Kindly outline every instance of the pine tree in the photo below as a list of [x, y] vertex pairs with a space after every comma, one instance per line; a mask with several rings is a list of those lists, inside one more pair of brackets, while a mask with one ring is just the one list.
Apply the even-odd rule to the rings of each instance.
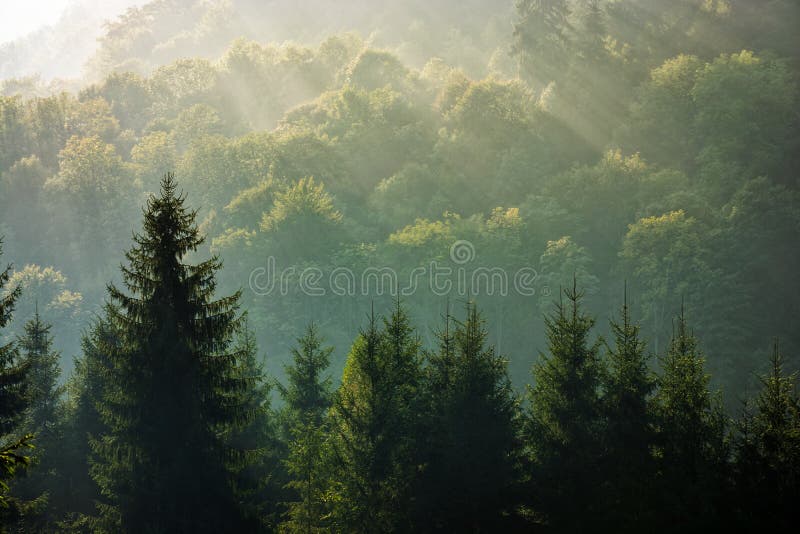
[[26, 426], [37, 435], [37, 458], [47, 449], [47, 445], [55, 445], [60, 437], [57, 426], [64, 387], [59, 385], [60, 371], [60, 354], [52, 349], [53, 339], [50, 333], [51, 325], [43, 322], [37, 310], [33, 318], [24, 325], [24, 335], [18, 339], [18, 345], [22, 352], [23, 357], [29, 364], [28, 389], [30, 402], [26, 416]]
[[82, 337], [82, 356], [75, 360], [73, 374], [67, 384], [66, 422], [62, 447], [64, 459], [61, 467], [64, 484], [64, 509], [68, 511], [65, 521], [73, 523], [78, 530], [87, 523], [87, 519], [95, 512], [95, 503], [103, 501], [100, 489], [90, 474], [92, 451], [90, 441], [103, 435], [108, 431], [97, 408], [103, 397], [104, 385], [103, 378], [109, 375], [111, 367], [110, 356], [103, 350], [113, 347], [113, 352], [117, 351], [120, 337], [114, 330], [112, 325], [105, 317], [100, 316]]
[[518, 0], [516, 4], [517, 19], [514, 25], [513, 39], [514, 37], [513, 51], [519, 62], [520, 76], [531, 82], [533, 87], [541, 89], [552, 81], [560, 81], [569, 60], [570, 34], [570, 26], [568, 20], [570, 9], [567, 0]]
[[348, 357], [341, 386], [335, 398], [332, 413], [332, 460], [336, 468], [332, 478], [333, 517], [338, 529], [354, 532], [395, 531], [409, 529], [412, 484], [416, 468], [414, 454], [419, 422], [416, 403], [420, 377], [419, 343], [399, 302], [390, 319], [384, 319], [384, 328], [379, 330], [373, 313], [367, 327], [356, 340]]
[[14, 488], [20, 497], [27, 500], [41, 499], [39, 513], [26, 515], [24, 529], [29, 530], [42, 530], [46, 522], [55, 520], [55, 512], [52, 501], [52, 491], [60, 492], [63, 487], [59, 472], [60, 458], [63, 435], [63, 386], [59, 385], [60, 371], [60, 354], [52, 349], [51, 326], [42, 321], [37, 309], [33, 318], [24, 325], [24, 334], [18, 339], [17, 344], [29, 369], [27, 378], [28, 404], [23, 425], [27, 433], [36, 435], [36, 448], [32, 456], [34, 468], [29, 475], [19, 481]]
[[578, 50], [584, 62], [589, 63], [601, 64], [606, 58], [606, 53], [603, 40], [607, 34], [606, 15], [605, 11], [599, 0], [584, 0], [580, 2], [579, 10], [580, 28], [576, 37]]
[[600, 464], [603, 424], [600, 389], [603, 370], [599, 354], [599, 342], [590, 342], [589, 335], [595, 321], [582, 311], [580, 304], [582, 293], [577, 290], [577, 284], [573, 280], [573, 289], [563, 291], [569, 303], [559, 302], [554, 313], [545, 319], [548, 342], [548, 354], [543, 354], [533, 370], [534, 385], [529, 388], [530, 410], [525, 434], [532, 453], [532, 479], [535, 486], [534, 503], [549, 524], [557, 530], [576, 531], [591, 529], [599, 513]]
[[447, 500], [441, 497], [452, 488], [449, 472], [445, 466], [451, 455], [449, 448], [452, 439], [451, 432], [445, 425], [451, 414], [445, 412], [448, 402], [447, 392], [452, 389], [458, 364], [454, 318], [450, 315], [449, 304], [445, 316], [444, 328], [436, 332], [439, 350], [426, 354], [426, 364], [423, 373], [421, 408], [424, 415], [420, 430], [420, 442], [422, 470], [415, 487], [418, 497], [415, 503], [414, 521], [417, 528], [433, 528], [444, 521], [442, 510]]
[[603, 404], [606, 423], [604, 434], [604, 478], [609, 486], [605, 493], [606, 503], [603, 508], [606, 516], [607, 525], [621, 531], [640, 531], [651, 519], [652, 503], [650, 499], [650, 489], [656, 474], [652, 450], [655, 440], [651, 397], [655, 388], [655, 382], [648, 368], [648, 357], [645, 340], [640, 339], [640, 327], [631, 321], [626, 293], [619, 320], [610, 322], [615, 346], [607, 346], [608, 371], [605, 382]]
[[487, 331], [475, 304], [469, 303], [466, 310], [466, 320], [450, 332], [451, 316], [447, 316], [444, 330], [439, 334], [439, 352], [430, 355], [425, 377], [427, 423], [424, 428], [426, 461], [417, 490], [419, 514], [417, 518], [417, 529], [456, 532], [505, 530], [508, 526], [508, 512], [514, 505], [512, 494], [518, 473], [518, 404], [507, 375], [507, 362], [486, 345]]
[[241, 510], [230, 480], [253, 458], [251, 452], [236, 450], [230, 444], [230, 436], [255, 416], [244, 394], [255, 382], [239, 373], [244, 354], [230, 350], [232, 338], [241, 321], [237, 314], [239, 293], [215, 300], [215, 273], [222, 263], [215, 257], [197, 264], [184, 263], [187, 255], [196, 251], [203, 241], [195, 224], [195, 213], [184, 206], [184, 197], [177, 194], [174, 178], [170, 173], [162, 180], [160, 195], [149, 198], [144, 215], [144, 232], [134, 236], [135, 245], [126, 255], [128, 266], [122, 268], [123, 283], [129, 293], [109, 284], [108, 320], [119, 339], [112, 344], [99, 343], [99, 351], [109, 356], [110, 368], [104, 369], [103, 388], [98, 408], [107, 432], [91, 443], [97, 459], [91, 472], [111, 505], [101, 505], [100, 527], [128, 531], [211, 532], [236, 529]]
[[797, 503], [800, 498], [800, 400], [796, 390], [797, 374], [787, 375], [784, 370], [784, 361], [776, 339], [773, 348], [770, 372], [761, 377], [762, 389], [755, 400], [753, 413], [746, 412], [739, 423], [740, 432], [736, 449], [736, 479], [739, 495], [740, 520], [749, 527], [772, 531], [787, 531], [795, 525]]
[[725, 420], [719, 397], [712, 394], [709, 389], [710, 376], [704, 371], [704, 358], [698, 348], [696, 339], [688, 328], [685, 316], [682, 310], [667, 353], [661, 360], [662, 373], [658, 381], [658, 390], [655, 398], [660, 485], [661, 524], [689, 530], [713, 526], [721, 519], [715, 515], [722, 495], [728, 452]]
[[284, 448], [278, 437], [278, 431], [270, 400], [271, 387], [263, 365], [258, 359], [258, 351], [255, 337], [245, 319], [236, 335], [234, 351], [242, 355], [239, 366], [238, 375], [252, 384], [241, 392], [241, 402], [247, 411], [251, 411], [254, 415], [249, 422], [231, 434], [230, 444], [240, 450], [258, 451], [251, 463], [237, 473], [234, 481], [238, 495], [243, 505], [243, 511], [247, 529], [253, 531], [258, 530], [275, 531], [284, 508], [282, 503], [286, 500], [282, 487], [285, 483], [286, 475], [281, 459], [285, 456]]
[[[16, 345], [13, 342], [0, 346], [0, 528], [18, 513], [18, 505], [15, 499], [8, 495], [8, 481], [15, 476], [19, 469], [27, 466], [29, 459], [25, 453], [27, 449], [31, 448], [33, 436], [29, 434], [20, 435], [19, 431], [27, 405], [27, 376], [29, 369], [28, 362], [20, 362]], [[5, 328], [11, 319], [15, 303], [20, 294], [18, 286], [2, 295], [2, 291], [8, 283], [12, 267], [8, 265], [0, 274], [0, 329]], [[0, 240], [0, 253], [2, 253], [2, 240]]]
[[281, 390], [286, 407], [287, 436], [290, 444], [287, 464], [291, 480], [288, 487], [296, 493], [296, 500], [289, 504], [289, 520], [282, 525], [282, 530], [289, 532], [320, 532], [326, 529], [325, 517], [326, 513], [325, 492], [328, 484], [325, 461], [326, 414], [331, 404], [332, 398], [330, 377], [323, 376], [330, 363], [331, 347], [324, 347], [318, 335], [316, 326], [312, 323], [308, 327], [304, 336], [297, 340], [299, 348], [292, 348], [293, 364], [286, 368], [289, 384]]

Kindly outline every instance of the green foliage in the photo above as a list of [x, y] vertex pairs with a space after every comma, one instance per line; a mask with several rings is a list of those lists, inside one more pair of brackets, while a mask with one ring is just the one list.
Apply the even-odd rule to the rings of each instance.
[[727, 467], [728, 447], [725, 418], [718, 395], [712, 394], [709, 389], [709, 376], [704, 369], [704, 359], [682, 313], [678, 318], [668, 352], [661, 360], [662, 373], [659, 377], [655, 405], [657, 432], [657, 458], [662, 479], [661, 520], [692, 530], [717, 524], [721, 521], [719, 509]]
[[275, 414], [270, 405], [271, 397], [270, 381], [257, 357], [257, 347], [253, 333], [245, 321], [237, 332], [233, 352], [240, 356], [236, 377], [251, 384], [238, 394], [237, 400], [244, 409], [253, 415], [248, 422], [231, 432], [228, 443], [233, 448], [242, 451], [251, 451], [251, 455], [243, 469], [236, 471], [234, 477], [234, 489], [243, 509], [244, 523], [248, 529], [274, 531], [284, 511], [284, 501], [286, 496], [281, 487], [288, 478], [281, 461], [286, 455], [285, 447], [279, 440]]
[[166, 132], [160, 131], [155, 131], [141, 138], [131, 151], [131, 160], [137, 178], [145, 191], [154, 191], [158, 184], [162, 170], [166, 168], [174, 168], [177, 160], [177, 148], [174, 138]]
[[24, 122], [24, 115], [23, 106], [19, 97], [0, 96], [0, 148], [0, 172], [4, 172], [8, 169], [21, 157], [25, 155], [27, 131]]
[[371, 50], [365, 50], [352, 61], [346, 72], [346, 80], [350, 85], [370, 91], [388, 86], [398, 89], [403, 89], [408, 75], [407, 69], [399, 59], [390, 53]]
[[114, 116], [118, 119], [121, 128], [127, 130], [141, 131], [148, 121], [153, 100], [152, 92], [145, 79], [132, 72], [112, 72], [100, 84], [85, 89], [81, 95], [82, 99], [102, 98], [108, 103]]
[[684, 211], [678, 210], [659, 216], [645, 218], [630, 226], [624, 241], [620, 255], [628, 266], [635, 282], [643, 294], [643, 320], [651, 323], [656, 353], [661, 349], [661, 340], [667, 335], [671, 312], [691, 287], [695, 287], [699, 280], [710, 279], [712, 272], [704, 257], [699, 254], [703, 237], [701, 224], [692, 217], [688, 217]]
[[559, 78], [559, 67], [565, 64], [568, 52], [568, 37], [569, 24], [568, 19], [570, 8], [566, 0], [521, 0], [516, 3], [517, 19], [514, 26], [514, 52], [520, 62], [520, 68], [535, 87], [540, 88]]
[[288, 385], [280, 391], [286, 404], [285, 413], [289, 450], [286, 462], [291, 480], [287, 487], [295, 492], [296, 500], [289, 504], [288, 521], [281, 525], [281, 529], [290, 532], [326, 532], [328, 514], [327, 491], [329, 485], [328, 472], [330, 467], [327, 463], [325, 444], [328, 430], [327, 412], [331, 405], [332, 398], [330, 377], [323, 375], [330, 363], [331, 347], [323, 347], [315, 326], [312, 322], [302, 338], [298, 339], [299, 348], [292, 349], [293, 364], [287, 368]]
[[[557, 529], [566, 531], [579, 530], [594, 523], [596, 514], [601, 513], [601, 496], [596, 485], [602, 457], [603, 415], [600, 386], [605, 371], [599, 355], [599, 342], [588, 339], [595, 321], [581, 310], [581, 294], [573, 281], [573, 288], [563, 290], [567, 301], [560, 300], [556, 305], [555, 312], [546, 318], [548, 345], [548, 354], [543, 354], [533, 368], [534, 384], [527, 390], [530, 405], [526, 423], [525, 436], [531, 452], [531, 478], [536, 484], [534, 501], [548, 523]], [[576, 509], [583, 511], [579, 514], [574, 513]]]
[[256, 378], [239, 373], [245, 354], [240, 350], [228, 350], [231, 338], [239, 322], [236, 312], [239, 294], [214, 300], [215, 272], [221, 265], [215, 257], [195, 265], [184, 263], [185, 256], [203, 242], [194, 223], [194, 213], [186, 208], [171, 174], [163, 179], [160, 196], [150, 198], [144, 217], [144, 233], [135, 235], [135, 246], [126, 255], [130, 266], [121, 268], [128, 294], [110, 284], [108, 318], [120, 341], [100, 345], [99, 350], [108, 355], [109, 367], [104, 369], [103, 390], [98, 407], [106, 432], [92, 441], [93, 452], [97, 457], [91, 472], [110, 504], [99, 507], [105, 528], [212, 531], [230, 527], [233, 520], [239, 521], [239, 504], [228, 478], [253, 462], [252, 452], [235, 449], [230, 440], [256, 413], [246, 394]]
[[110, 354], [118, 349], [121, 338], [115, 331], [112, 323], [104, 317], [98, 317], [82, 339], [82, 356], [75, 361], [73, 373], [67, 384], [66, 421], [61, 449], [62, 463], [60, 467], [63, 478], [69, 481], [69, 493], [64, 495], [65, 523], [74, 525], [79, 530], [81, 524], [91, 523], [90, 518], [96, 514], [95, 503], [100, 502], [109, 503], [101, 494], [100, 488], [90, 474], [92, 462], [97, 461], [91, 449], [91, 441], [98, 438], [108, 431], [100, 414], [105, 386], [104, 379], [110, 372], [111, 367]]
[[32, 466], [31, 472], [14, 484], [14, 492], [26, 501], [39, 501], [34, 509], [24, 514], [21, 523], [21, 529], [39, 530], [58, 516], [63, 491], [53, 491], [67, 483], [60, 473], [61, 447], [63, 439], [63, 398], [64, 388], [59, 383], [61, 371], [59, 363], [60, 355], [52, 349], [53, 341], [49, 324], [44, 323], [37, 312], [25, 325], [24, 335], [19, 338], [17, 343], [23, 359], [28, 367], [27, 386], [28, 405], [23, 426], [27, 434], [36, 435], [36, 447], [30, 458]]
[[702, 148], [697, 157], [702, 166], [701, 175], [705, 179], [718, 181], [714, 184], [725, 190], [724, 180], [729, 183], [739, 176], [752, 176], [757, 173], [781, 179], [786, 171], [784, 151], [796, 149], [797, 140], [793, 138], [792, 129], [795, 122], [790, 115], [797, 99], [796, 83], [783, 62], [759, 58], [748, 50], [737, 54], [723, 55], [704, 67], [690, 93], [698, 110], [694, 120], [695, 140]]
[[419, 345], [405, 311], [398, 302], [396, 308], [380, 330], [373, 314], [367, 328], [359, 335], [349, 354], [340, 388], [335, 397], [331, 414], [333, 467], [331, 494], [333, 528], [355, 532], [392, 531], [409, 529], [413, 479], [417, 463], [415, 456], [418, 422], [418, 413], [414, 408], [420, 381]]
[[579, 280], [586, 293], [591, 294], [597, 292], [598, 280], [590, 271], [592, 261], [586, 249], [576, 244], [569, 235], [556, 240], [547, 242], [547, 246], [539, 261], [541, 288], [539, 303], [540, 310], [544, 313], [552, 307], [552, 294], [561, 292], [563, 288], [568, 287], [572, 280]]
[[[13, 435], [19, 433], [22, 420], [29, 403], [27, 390], [30, 365], [29, 361], [21, 361], [18, 355], [18, 348], [12, 343], [0, 345], [0, 528], [4, 528], [6, 523], [19, 513], [19, 503], [14, 496], [9, 495], [9, 479], [13, 478], [19, 469], [28, 465], [30, 457], [25, 454], [26, 450], [32, 448], [33, 435], [27, 434], [17, 437]], [[11, 319], [15, 303], [20, 294], [20, 288], [16, 287], [0, 297], [0, 328], [4, 328]], [[7, 266], [0, 274], [0, 290], [8, 284], [11, 266]]]
[[58, 384], [60, 375], [59, 354], [52, 349], [53, 340], [50, 333], [51, 325], [42, 322], [41, 318], [37, 312], [25, 325], [25, 335], [18, 340], [18, 346], [29, 367], [28, 376], [29, 383], [28, 392], [30, 402], [27, 413], [26, 426], [37, 436], [38, 448], [37, 454], [48, 452], [59, 440], [59, 431], [56, 425], [58, 419], [63, 388]]
[[423, 449], [426, 455], [416, 491], [416, 524], [424, 529], [451, 531], [490, 531], [509, 527], [508, 511], [513, 511], [515, 483], [519, 476], [518, 438], [519, 406], [506, 372], [507, 362], [486, 345], [488, 333], [475, 305], [471, 303], [466, 308], [465, 322], [455, 322], [448, 314], [443, 331], [438, 334], [439, 350], [428, 356], [428, 365], [424, 373], [425, 425], [422, 431]]
[[800, 474], [797, 469], [800, 464], [800, 405], [796, 389], [797, 374], [787, 374], [784, 369], [784, 359], [775, 340], [768, 373], [760, 377], [761, 390], [751, 405], [745, 407], [745, 411], [738, 424], [740, 433], [736, 443], [735, 472], [740, 501], [748, 512], [742, 518], [751, 529], [759, 525], [767, 525], [774, 529], [791, 528], [792, 507], [800, 490]]
[[[19, 505], [14, 499], [8, 496], [9, 487], [6, 480], [14, 477], [18, 469], [28, 466], [29, 462], [29, 457], [24, 454], [26, 449], [33, 449], [32, 441], [34, 436], [30, 435], [26, 435], [16, 441], [5, 444], [0, 449], [0, 493], [0, 526], [7, 522], [10, 517], [16, 519], [16, 512], [15, 507]], [[9, 507], [13, 510], [9, 512]]]
[[648, 367], [649, 356], [645, 342], [640, 336], [640, 326], [632, 321], [628, 305], [627, 293], [618, 319], [610, 321], [614, 343], [606, 345], [608, 371], [604, 379], [603, 409], [606, 420], [603, 445], [605, 452], [603, 472], [606, 487], [605, 492], [604, 521], [622, 531], [633, 532], [645, 525], [653, 525], [653, 509], [656, 504], [655, 494], [652, 490], [652, 484], [657, 475], [652, 449], [655, 444], [655, 425], [652, 395], [655, 391], [656, 383]]
[[[19, 361], [18, 356], [18, 350], [14, 342], [0, 345], [0, 363], [2, 363], [2, 380], [0, 392], [2, 396], [2, 411], [0, 411], [0, 436], [6, 436], [19, 422], [26, 405], [26, 376], [28, 372], [28, 365]], [[20, 287], [7, 288], [11, 276], [12, 266], [8, 265], [0, 274], [0, 288], [4, 289], [0, 297], [0, 328], [6, 327], [11, 320], [14, 307], [21, 293]]]
[[[94, 47], [93, 11], [69, 37], [54, 29], [0, 49], [0, 230], [20, 270], [3, 272], [0, 303], [17, 301], [16, 324], [3, 319], [0, 439], [10, 493], [5, 521], [24, 512], [27, 530], [190, 530], [173, 519], [208, 520], [208, 529], [285, 530], [537, 529], [623, 530], [717, 528], [730, 517], [747, 527], [778, 528], [795, 493], [793, 398], [782, 379], [798, 368], [800, 296], [798, 166], [798, 3], [792, 0], [581, 0], [332, 2], [149, 1], [108, 22], [84, 80], [8, 79], [8, 73], [35, 68], [58, 42], [62, 61], [47, 61], [57, 73]], [[304, 337], [297, 353], [320, 356], [314, 367], [345, 371], [342, 386], [328, 407], [327, 383], [319, 373], [296, 387], [320, 401], [310, 412], [272, 405], [267, 371], [280, 375], [290, 391], [297, 376], [283, 367], [291, 345], [311, 319], [319, 326], [312, 337], [344, 346], [356, 338], [361, 310], [389, 300], [358, 281], [366, 268], [392, 268], [400, 288], [431, 262], [451, 270], [452, 296], [480, 299], [486, 323], [473, 310], [447, 336], [453, 339], [423, 363], [419, 355], [437, 343], [426, 329], [412, 342], [400, 317], [355, 343], [348, 362]], [[63, 432], [60, 445], [25, 451], [22, 361], [11, 343], [37, 303], [59, 346], [48, 354], [76, 355], [80, 330], [88, 329], [64, 405], [42, 425]], [[127, 294], [113, 290], [110, 308], [101, 305], [144, 201], [172, 168], [196, 203], [204, 242], [169, 216], [150, 213], [123, 275]], [[721, 413], [757, 382], [751, 373], [765, 336], [780, 337], [786, 356], [761, 396], [739, 421], [734, 465], [728, 461]], [[242, 288], [270, 255], [287, 274], [289, 291], [241, 294], [253, 330], [238, 328], [234, 299], [213, 300], [217, 281], [223, 295]], [[532, 348], [551, 347], [537, 367], [522, 442], [508, 438], [515, 424], [508, 380], [524, 388]], [[295, 284], [307, 267], [354, 274], [349, 294], [311, 297]], [[422, 277], [404, 303], [421, 324], [433, 324], [443, 310], [441, 295]], [[637, 297], [617, 321], [597, 329], [609, 338], [605, 363], [589, 338], [591, 322], [615, 307], [624, 277]], [[534, 312], [575, 277], [587, 295], [542, 323]], [[684, 302], [704, 346], [702, 358], [682, 325], [675, 333], [671, 320]], [[16, 494], [33, 481], [48, 497], [27, 503]], [[651, 353], [662, 362], [661, 378], [654, 383], [646, 366]], [[513, 274], [522, 268], [535, 294], [519, 292]], [[474, 252], [463, 264], [450, 250], [457, 240]], [[41, 455], [41, 462], [23, 479], [22, 472], [23, 457]], [[193, 263], [209, 251], [226, 257], [224, 270], [217, 261]], [[710, 372], [727, 396], [719, 401], [709, 390]], [[504, 272], [508, 291], [487, 290]], [[256, 340], [271, 358], [259, 361]]]
[[695, 56], [679, 55], [666, 61], [651, 72], [649, 80], [643, 84], [640, 97], [633, 105], [630, 123], [633, 133], [638, 139], [636, 145], [641, 146], [646, 157], [657, 163], [669, 164], [680, 169], [690, 169], [693, 162], [693, 140], [691, 129], [696, 109], [691, 93], [703, 63]]
[[77, 333], [72, 325], [76, 322], [82, 321], [85, 313], [83, 295], [71, 289], [74, 285], [60, 272], [51, 267], [46, 267], [30, 264], [11, 273], [9, 284], [21, 289], [22, 293], [16, 304], [18, 320], [11, 323], [11, 329], [16, 335], [27, 336], [26, 322], [20, 318], [30, 318], [41, 311], [42, 317], [49, 324], [59, 325], [55, 328], [51, 327], [53, 337], [59, 339], [59, 345], [67, 350], [75, 350], [79, 349]]

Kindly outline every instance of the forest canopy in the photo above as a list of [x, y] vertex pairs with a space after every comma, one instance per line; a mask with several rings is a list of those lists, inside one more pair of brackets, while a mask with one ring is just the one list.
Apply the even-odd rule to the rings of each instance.
[[[710, 528], [730, 524], [785, 526], [790, 503], [798, 496], [800, 413], [794, 375], [800, 368], [800, 224], [799, 5], [791, 0], [580, 0], [329, 2], [151, 0], [132, 7], [103, 26], [96, 44], [81, 51], [82, 71], [52, 75], [36, 65], [56, 64], [64, 50], [40, 59], [25, 39], [0, 46], [0, 232], [5, 269], [0, 276], [0, 521], [10, 531], [181, 531], [235, 526], [244, 531], [536, 530]], [[66, 14], [47, 41], [57, 44], [75, 33]]]

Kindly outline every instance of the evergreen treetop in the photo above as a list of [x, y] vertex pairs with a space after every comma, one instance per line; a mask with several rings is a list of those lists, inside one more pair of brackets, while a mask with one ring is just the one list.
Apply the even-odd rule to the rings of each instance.
[[232, 448], [229, 437], [256, 415], [245, 394], [256, 380], [239, 372], [244, 352], [230, 349], [231, 341], [241, 321], [237, 313], [239, 293], [215, 300], [215, 273], [222, 265], [216, 257], [192, 265], [185, 260], [204, 241], [195, 224], [195, 213], [185, 207], [185, 197], [178, 194], [172, 173], [162, 179], [160, 195], [149, 198], [144, 214], [143, 233], [134, 235], [134, 247], [125, 254], [129, 265], [121, 267], [125, 291], [110, 283], [109, 289], [108, 321], [120, 338], [109, 345], [100, 340], [99, 350], [108, 355], [110, 363], [103, 379], [105, 386], [98, 409], [108, 432], [92, 444], [99, 459], [93, 467], [93, 475], [112, 505], [101, 507], [103, 521], [125, 530], [210, 531], [231, 527], [231, 521], [240, 516], [230, 478], [253, 460], [253, 453]]

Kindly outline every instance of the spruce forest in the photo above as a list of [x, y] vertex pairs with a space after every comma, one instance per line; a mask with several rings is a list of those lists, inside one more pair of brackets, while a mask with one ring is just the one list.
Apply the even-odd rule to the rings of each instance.
[[[790, 532], [800, 527], [800, 7], [796, 0], [273, 0], [30, 0], [0, 7], [0, 533], [85, 533], [700, 532]], [[7, 33], [31, 17], [40, 22], [29, 33]]]

